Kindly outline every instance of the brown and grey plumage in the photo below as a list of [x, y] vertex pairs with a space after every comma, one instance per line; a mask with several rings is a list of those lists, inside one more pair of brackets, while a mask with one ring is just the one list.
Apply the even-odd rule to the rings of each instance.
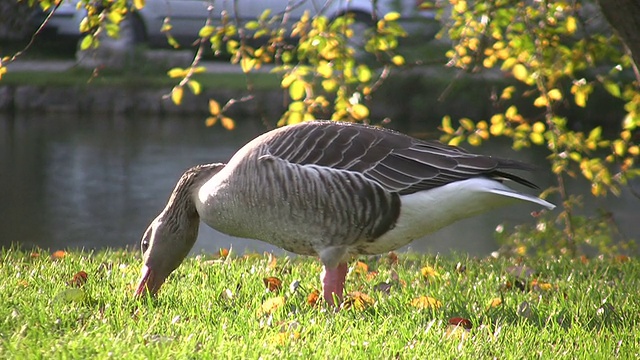
[[183, 174], [165, 208], [149, 226], [142, 240], [144, 258], [143, 275], [136, 293], [156, 292], [170, 273], [180, 264], [195, 242], [200, 220], [216, 230], [234, 236], [262, 240], [298, 254], [319, 256], [324, 266], [323, 281], [325, 299], [332, 304], [334, 295], [341, 299], [349, 255], [358, 254], [377, 254], [396, 249], [416, 239], [457, 221], [518, 200], [527, 201], [552, 209], [554, 205], [536, 197], [518, 192], [504, 185], [506, 179], [535, 189], [532, 183], [507, 171], [514, 170], [531, 170], [530, 166], [519, 162], [468, 153], [462, 149], [433, 142], [418, 140], [397, 132], [363, 125], [316, 121], [277, 129], [258, 137], [239, 150], [228, 163], [196, 166]]

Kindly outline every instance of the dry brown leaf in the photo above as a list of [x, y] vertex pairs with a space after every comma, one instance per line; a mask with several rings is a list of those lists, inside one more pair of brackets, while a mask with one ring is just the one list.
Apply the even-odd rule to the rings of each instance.
[[69, 285], [75, 287], [81, 287], [86, 283], [88, 278], [88, 274], [84, 271], [78, 271], [69, 282]]
[[396, 265], [398, 262], [398, 255], [394, 252], [389, 252], [387, 256], [387, 260], [390, 266], [391, 265]]
[[51, 258], [56, 260], [64, 258], [67, 254], [66, 252], [62, 250], [57, 250], [59, 251], [55, 251], [51, 256]]
[[263, 278], [263, 283], [264, 281], [265, 286], [270, 292], [274, 292], [279, 291], [282, 287], [282, 281], [276, 277], [265, 277], [267, 278]]
[[354, 264], [353, 272], [356, 274], [363, 275], [368, 273], [369, 266], [364, 262], [358, 261]]
[[320, 293], [319, 290], [314, 289], [307, 297], [307, 304], [311, 305], [309, 306], [314, 306], [318, 305], [318, 301], [320, 297]]
[[462, 327], [465, 329], [471, 329], [472, 325], [471, 321], [465, 318], [457, 317], [453, 317], [448, 320], [448, 324], [450, 325]]

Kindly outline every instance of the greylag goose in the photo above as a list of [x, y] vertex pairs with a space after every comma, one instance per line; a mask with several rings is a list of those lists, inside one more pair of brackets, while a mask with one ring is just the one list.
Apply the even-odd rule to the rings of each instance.
[[520, 162], [469, 153], [459, 148], [421, 140], [390, 130], [364, 125], [326, 121], [314, 121], [281, 128], [263, 134], [242, 147], [226, 164], [199, 165], [187, 170], [180, 178], [164, 209], [151, 223], [144, 234], [141, 243], [143, 258], [142, 276], [136, 290], [136, 297], [146, 293], [156, 294], [168, 275], [179, 266], [196, 241], [200, 221], [219, 231], [233, 236], [261, 240], [294, 253], [319, 257], [324, 266], [322, 274], [323, 296], [330, 305], [342, 300], [348, 261], [352, 255], [379, 254], [394, 250], [456, 221], [517, 201], [525, 201], [552, 209], [554, 205], [537, 197], [518, 192], [503, 184], [506, 179], [534, 189], [534, 184], [506, 170], [532, 170], [530, 166]]

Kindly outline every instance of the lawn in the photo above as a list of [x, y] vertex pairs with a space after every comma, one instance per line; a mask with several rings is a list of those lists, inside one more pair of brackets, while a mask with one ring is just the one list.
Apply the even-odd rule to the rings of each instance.
[[624, 257], [585, 260], [490, 258], [478, 259], [457, 255], [442, 257], [412, 254], [393, 254], [353, 261], [347, 280], [347, 289], [356, 292], [339, 312], [328, 310], [319, 301], [313, 305], [321, 268], [317, 259], [301, 257], [291, 258], [266, 254], [221, 256], [205, 254], [187, 259], [162, 288], [157, 299], [145, 298], [137, 300], [132, 298], [141, 263], [138, 251], [114, 250], [94, 253], [70, 252], [23, 252], [13, 249], [3, 249], [0, 268], [0, 358], [147, 358], [172, 359], [195, 358], [335, 358], [368, 359], [380, 358], [421, 359], [429, 358], [504, 359], [539, 358], [637, 358], [640, 353], [640, 300], [637, 294], [640, 287], [640, 262]]

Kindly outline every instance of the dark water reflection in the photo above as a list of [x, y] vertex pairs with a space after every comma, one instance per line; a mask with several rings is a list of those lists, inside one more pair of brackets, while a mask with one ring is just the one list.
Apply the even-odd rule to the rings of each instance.
[[[162, 209], [181, 172], [195, 164], [226, 161], [242, 145], [267, 129], [259, 120], [240, 120], [236, 131], [228, 132], [219, 127], [205, 128], [202, 119], [103, 118], [70, 118], [63, 116], [35, 116], [14, 118], [0, 115], [0, 247], [18, 243], [26, 247], [37, 246], [50, 249], [69, 248], [95, 249], [136, 245], [149, 222]], [[518, 223], [532, 220], [528, 213], [538, 208], [527, 205], [520, 205], [460, 222], [411, 245], [413, 251], [446, 252], [451, 249], [477, 255], [487, 254], [497, 248], [491, 232], [499, 222]], [[194, 251], [212, 251], [232, 245], [237, 252], [247, 249], [259, 251], [274, 249], [261, 242], [232, 238], [203, 226]], [[640, 239], [638, 200], [625, 193], [621, 199], [610, 199], [602, 204], [612, 210], [626, 236]], [[544, 154], [529, 151], [527, 161], [542, 162]], [[551, 182], [547, 173], [535, 180], [543, 188]], [[484, 152], [511, 156], [502, 149], [482, 148]]]

